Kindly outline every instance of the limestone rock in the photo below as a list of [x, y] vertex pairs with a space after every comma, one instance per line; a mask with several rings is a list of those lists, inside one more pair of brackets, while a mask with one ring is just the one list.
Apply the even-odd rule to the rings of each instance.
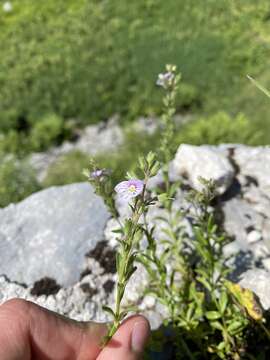
[[238, 198], [234, 198], [224, 203], [223, 204], [222, 208], [224, 215], [224, 227], [227, 233], [238, 241], [241, 246], [242, 250], [248, 250], [248, 233], [255, 230], [259, 231], [262, 227], [263, 221], [263, 217], [255, 211], [253, 207], [247, 202], [243, 199]]
[[109, 215], [102, 199], [95, 195], [90, 185], [86, 183], [80, 183], [59, 187], [53, 187], [34, 194], [18, 204], [9, 206], [0, 210], [0, 247], [1, 251], [0, 274], [5, 274], [12, 280], [24, 283], [30, 284], [46, 276], [53, 278], [61, 285], [70, 285], [78, 281], [82, 267], [85, 254], [94, 247], [103, 237], [103, 230]]
[[200, 176], [208, 180], [211, 179], [216, 183], [218, 193], [221, 194], [227, 190], [231, 184], [234, 176], [234, 169], [230, 162], [223, 152], [219, 151], [215, 148], [210, 146], [195, 146], [183, 144], [179, 147], [173, 162], [174, 169], [177, 174], [186, 176], [190, 181], [191, 185], [197, 190], [201, 190], [202, 186], [199, 180]]
[[260, 188], [264, 193], [269, 194], [270, 190], [270, 147], [255, 147], [241, 146], [235, 148], [234, 155], [234, 160], [239, 168], [242, 176], [250, 178], [255, 180]]

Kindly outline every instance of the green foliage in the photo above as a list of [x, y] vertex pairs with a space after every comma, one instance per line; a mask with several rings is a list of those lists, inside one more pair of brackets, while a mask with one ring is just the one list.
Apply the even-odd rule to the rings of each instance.
[[[146, 157], [139, 157], [139, 165], [136, 172], [128, 173], [127, 177], [137, 183], [139, 182], [142, 186], [141, 191], [134, 197], [138, 196], [131, 205], [130, 203], [131, 215], [122, 221], [118, 220], [118, 215], [114, 204], [112, 183], [109, 175], [106, 170], [98, 169], [93, 162], [90, 167], [90, 172], [87, 171], [86, 174], [90, 182], [95, 188], [97, 194], [103, 196], [105, 203], [111, 212], [111, 215], [118, 221], [119, 227], [113, 231], [119, 235], [117, 239], [119, 245], [116, 257], [116, 266], [118, 278], [116, 286], [115, 303], [114, 311], [111, 307], [104, 306], [103, 309], [112, 317], [113, 321], [110, 325], [108, 333], [104, 339], [103, 346], [111, 339], [117, 330], [121, 322], [130, 310], [122, 308], [121, 304], [125, 293], [126, 286], [131, 277], [136, 270], [135, 262], [140, 253], [139, 244], [143, 234], [143, 229], [140, 223], [141, 218], [147, 213], [149, 206], [153, 204], [154, 198], [147, 198], [146, 189], [147, 183], [150, 178], [156, 175], [159, 169], [159, 164], [154, 153], [150, 151]], [[138, 179], [140, 174], [143, 181]], [[130, 191], [127, 187], [126, 192]]]
[[1, 55], [0, 72], [0, 131], [6, 132], [11, 129], [17, 129], [24, 121], [30, 128], [48, 113], [54, 113], [64, 119], [76, 118], [77, 124], [92, 123], [118, 112], [129, 118], [142, 114], [161, 113], [160, 95], [154, 91], [154, 80], [164, 63], [174, 61], [184, 74], [177, 110], [195, 110], [215, 112], [221, 109], [235, 113], [242, 111], [248, 115], [256, 108], [255, 123], [265, 124], [265, 113], [257, 106], [260, 95], [256, 93], [251, 97], [246, 90], [250, 88], [245, 76], [248, 73], [257, 78], [268, 67], [269, 55], [268, 39], [269, 29], [269, 5], [267, 0], [262, 0], [258, 3], [251, 0], [240, 0], [236, 2], [205, 0], [169, 0], [165, 2], [161, 0], [114, 1], [60, 0], [56, 1], [12, 0], [13, 11], [9, 13], [0, 12], [0, 51]]
[[34, 124], [31, 133], [30, 140], [31, 138], [31, 148], [35, 151], [42, 151], [46, 149], [50, 146], [55, 145], [63, 132], [64, 123], [62, 118], [54, 114], [49, 114], [45, 116], [39, 121]]
[[159, 133], [152, 135], [148, 135], [144, 133], [136, 131], [129, 129], [126, 133], [124, 144], [119, 147], [115, 152], [96, 155], [95, 159], [101, 168], [107, 168], [112, 170], [111, 177], [115, 185], [125, 177], [127, 171], [130, 172], [137, 167], [137, 162], [138, 156], [142, 155], [156, 149], [159, 143]]
[[[108, 335], [104, 340], [104, 346], [119, 328], [120, 323], [130, 310], [122, 307], [122, 302], [127, 284], [136, 269], [136, 261], [141, 263], [148, 273], [150, 281], [145, 293], [151, 293], [166, 309], [167, 317], [164, 321], [164, 325], [170, 328], [170, 335], [158, 336], [159, 348], [169, 340], [174, 351], [173, 358], [178, 360], [225, 359], [238, 360], [242, 358], [252, 358], [257, 353], [248, 348], [248, 339], [251, 332], [259, 334], [258, 338], [269, 341], [270, 333], [265, 324], [264, 313], [253, 292], [227, 280], [230, 269], [224, 255], [224, 247], [227, 243], [227, 237], [218, 227], [215, 220], [215, 213], [211, 205], [217, 194], [214, 182], [200, 178], [201, 190], [191, 190], [187, 199], [189, 204], [182, 209], [174, 200], [180, 187], [180, 183], [170, 183], [168, 173], [168, 162], [172, 156], [170, 147], [173, 137], [173, 116], [175, 112], [176, 95], [180, 78], [176, 73], [176, 67], [167, 65], [165, 73], [159, 75], [158, 84], [166, 90], [163, 101], [164, 106], [163, 125], [159, 155], [161, 162], [157, 162], [155, 154], [151, 152], [145, 157], [138, 157], [139, 170], [127, 173], [128, 178], [143, 185], [139, 193], [125, 199], [129, 202], [130, 214], [123, 218], [118, 218], [113, 201], [112, 181], [107, 170], [94, 166], [87, 174], [97, 193], [104, 197], [107, 204], [119, 226], [114, 231], [118, 236], [119, 245], [116, 257], [118, 279], [116, 289], [114, 309], [106, 306], [104, 310], [114, 319]], [[157, 173], [161, 166], [164, 181], [158, 188], [147, 191], [147, 183], [149, 178]], [[162, 216], [156, 217], [155, 221], [149, 222], [148, 213], [149, 206], [157, 206], [162, 209]], [[184, 215], [193, 229], [193, 237], [189, 236], [182, 222]], [[125, 190], [126, 182], [115, 188], [120, 197], [122, 191], [134, 191], [129, 188]], [[218, 114], [217, 119], [230, 120], [226, 114]], [[141, 246], [141, 240], [144, 234], [148, 246]], [[243, 117], [238, 117], [238, 122], [242, 122]], [[109, 183], [109, 192], [106, 188]]]
[[[112, 184], [115, 185], [124, 178], [127, 171], [131, 171], [135, 169], [137, 165], [137, 157], [141, 154], [146, 153], [157, 146], [159, 139], [158, 133], [152, 136], [144, 134], [140, 132], [136, 132], [132, 130], [127, 130], [124, 144], [116, 151], [109, 153], [99, 154], [94, 157], [96, 163], [102, 168], [110, 169], [111, 171], [110, 179], [112, 180]], [[86, 180], [82, 173], [82, 169], [89, 167], [89, 156], [78, 151], [73, 151], [62, 156], [54, 163], [49, 168], [46, 177], [43, 182], [43, 186], [47, 187], [55, 185], [62, 185]]]
[[48, 187], [56, 185], [63, 185], [78, 182], [84, 181], [85, 177], [82, 172], [82, 169], [86, 168], [89, 164], [89, 156], [85, 154], [78, 151], [74, 151], [62, 156], [54, 163], [50, 166], [48, 170], [47, 175], [42, 184], [44, 187]]
[[18, 160], [12, 157], [7, 158], [1, 158], [0, 169], [0, 207], [4, 207], [13, 202], [17, 202], [23, 199], [31, 194], [36, 191], [40, 190], [40, 186], [37, 182], [34, 171], [26, 162]]
[[189, 123], [181, 128], [174, 140], [176, 144], [185, 143], [197, 145], [208, 144], [217, 145], [221, 143], [242, 143], [250, 145], [258, 145], [262, 144], [264, 134], [260, 129], [256, 129], [253, 124], [249, 121], [245, 115], [239, 114], [233, 118], [224, 112], [219, 112], [211, 116], [198, 119]]
[[19, 154], [25, 150], [23, 150], [25, 145], [25, 144], [23, 140], [23, 136], [22, 138], [19, 133], [14, 130], [10, 130], [5, 134], [0, 134], [0, 154], [5, 154], [12, 153]]

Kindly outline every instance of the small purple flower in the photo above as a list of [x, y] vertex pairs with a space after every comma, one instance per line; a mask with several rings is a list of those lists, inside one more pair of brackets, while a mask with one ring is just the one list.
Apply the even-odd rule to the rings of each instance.
[[105, 176], [109, 176], [111, 173], [112, 172], [108, 169], [97, 169], [95, 170], [91, 172], [90, 171], [89, 177], [90, 179], [95, 180], [102, 180]]
[[104, 175], [104, 170], [100, 169], [98, 169], [90, 173], [90, 177], [93, 179], [97, 179]]
[[173, 72], [167, 71], [169, 72], [159, 74], [158, 77], [158, 79], [156, 83], [157, 85], [162, 87], [166, 89], [170, 84], [171, 86], [173, 79], [174, 81], [175, 74]]
[[130, 179], [132, 180], [124, 181], [120, 182], [115, 188], [115, 191], [119, 194], [122, 199], [126, 200], [130, 200], [130, 199], [135, 197], [142, 193], [144, 185], [144, 183], [142, 180], [134, 179]]

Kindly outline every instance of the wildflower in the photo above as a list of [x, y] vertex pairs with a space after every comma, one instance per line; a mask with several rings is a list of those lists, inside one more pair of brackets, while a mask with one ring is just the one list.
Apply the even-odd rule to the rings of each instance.
[[90, 178], [95, 179], [99, 178], [104, 174], [104, 170], [100, 169], [98, 169], [90, 173]]
[[119, 194], [122, 199], [129, 200], [137, 196], [142, 193], [144, 185], [144, 183], [142, 180], [134, 179], [130, 179], [132, 180], [124, 181], [120, 182], [115, 188], [115, 191]]
[[173, 72], [169, 71], [168, 72], [159, 74], [158, 77], [158, 79], [156, 83], [159, 86], [161, 86], [166, 89], [171, 85], [175, 77], [175, 74]]
[[101, 179], [105, 176], [109, 176], [111, 172], [110, 170], [106, 169], [97, 169], [95, 170], [91, 172], [90, 171], [89, 178], [93, 180], [97, 180]]
[[3, 4], [3, 11], [6, 12], [11, 12], [13, 8], [11, 2], [7, 1]]

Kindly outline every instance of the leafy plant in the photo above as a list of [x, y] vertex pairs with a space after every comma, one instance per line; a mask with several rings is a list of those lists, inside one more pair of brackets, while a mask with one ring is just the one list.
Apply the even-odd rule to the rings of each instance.
[[[167, 65], [164, 73], [160, 74], [157, 83], [166, 90], [163, 101], [164, 113], [162, 120], [163, 131], [158, 159], [152, 151], [146, 157], [139, 157], [137, 171], [128, 173], [127, 180], [121, 182], [113, 189], [110, 172], [92, 163], [90, 172], [86, 171], [89, 180], [95, 187], [97, 193], [103, 197], [113, 217], [118, 221], [119, 227], [115, 231], [118, 235], [119, 246], [116, 258], [118, 279], [116, 289], [114, 309], [109, 307], [103, 308], [114, 320], [103, 343], [106, 344], [110, 340], [117, 330], [121, 322], [131, 309], [122, 307], [122, 301], [128, 281], [136, 270], [136, 262], [140, 262], [148, 273], [150, 281], [146, 292], [150, 292], [166, 309], [168, 315], [163, 324], [170, 329], [170, 336], [157, 334], [159, 341], [159, 346], [169, 338], [175, 359], [227, 359], [238, 360], [246, 356], [252, 359], [253, 355], [249, 352], [247, 340], [251, 329], [263, 334], [262, 338], [270, 339], [270, 333], [265, 325], [265, 320], [262, 308], [251, 291], [231, 282], [227, 278], [230, 271], [222, 251], [227, 242], [226, 234], [220, 231], [215, 221], [215, 214], [211, 206], [213, 200], [217, 195], [214, 184], [211, 180], [200, 179], [203, 189], [190, 191], [188, 197], [189, 207], [185, 209], [173, 205], [181, 184], [170, 182], [168, 165], [173, 153], [172, 143], [174, 132], [173, 116], [175, 111], [180, 78], [175, 66]], [[147, 214], [151, 206], [157, 206], [163, 209], [163, 215], [156, 218], [159, 223], [163, 224], [159, 232], [163, 237], [158, 241], [156, 225], [149, 224]], [[113, 199], [114, 189], [121, 198], [129, 203], [130, 213], [123, 219], [119, 219]], [[148, 179], [159, 172], [163, 175], [163, 186], [147, 191]], [[193, 232], [193, 237], [188, 236], [182, 224], [183, 216], [189, 219]], [[142, 249], [140, 243], [143, 236], [147, 241], [147, 249]]]
[[208, 117], [199, 118], [194, 120], [181, 128], [174, 140], [176, 144], [183, 143], [193, 144], [195, 145], [208, 144], [217, 145], [221, 143], [238, 143], [252, 145], [261, 145], [263, 137], [262, 130], [256, 129], [252, 123], [247, 118], [244, 114], [239, 114], [233, 118], [224, 112], [219, 112]]
[[62, 118], [54, 114], [49, 114], [44, 116], [41, 120], [35, 123], [31, 131], [31, 136], [30, 134], [31, 142], [31, 146], [34, 151], [41, 151], [46, 149], [50, 146], [56, 144], [60, 137], [63, 133], [64, 127], [64, 123]]

